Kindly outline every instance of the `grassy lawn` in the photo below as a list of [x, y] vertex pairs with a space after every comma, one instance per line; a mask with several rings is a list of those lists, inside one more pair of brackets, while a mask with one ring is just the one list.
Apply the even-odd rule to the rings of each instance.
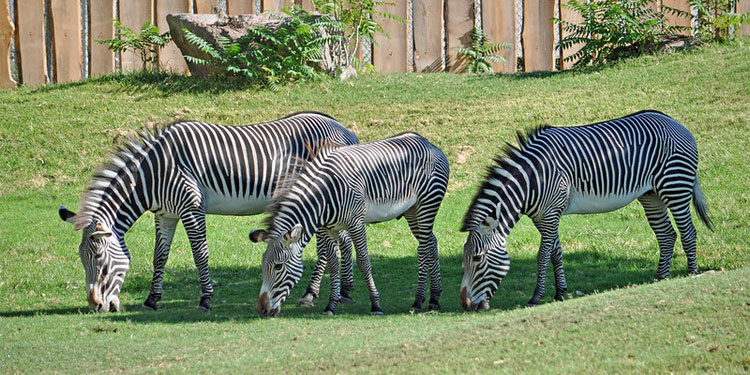
[[[284, 88], [280, 92], [250, 91], [220, 83], [175, 77], [149, 77], [157, 83], [143, 84], [143, 78], [115, 77], [53, 87], [0, 91], [0, 277], [0, 373], [172, 373], [176, 371], [378, 373], [468, 372], [665, 373], [745, 373], [750, 370], [750, 140], [750, 39], [673, 55], [647, 56], [592, 73], [547, 73], [484, 77], [448, 74], [365, 75], [344, 83], [334, 81]], [[355, 270], [355, 304], [340, 306], [336, 318], [322, 317], [323, 300], [310, 310], [297, 307], [316, 255], [311, 244], [305, 254], [306, 275], [283, 307], [280, 319], [260, 320], [254, 309], [260, 287], [260, 264], [263, 247], [247, 240], [248, 230], [259, 227], [261, 217], [208, 217], [211, 277], [216, 281], [212, 314], [196, 313], [199, 283], [186, 235], [178, 228], [165, 275], [164, 295], [159, 312], [141, 312], [138, 308], [149, 293], [154, 225], [150, 214], [144, 215], [126, 236], [133, 260], [120, 299], [127, 312], [107, 315], [87, 314], [83, 269], [76, 250], [81, 236], [56, 216], [60, 203], [77, 210], [79, 196], [92, 174], [119, 139], [145, 124], [187, 119], [237, 125], [271, 120], [302, 109], [329, 113], [358, 134], [363, 142], [410, 130], [417, 131], [442, 149], [451, 161], [451, 184], [436, 223], [444, 290], [441, 313], [408, 315], [416, 285], [416, 243], [403, 220], [367, 227], [375, 280], [381, 293], [385, 317], [370, 317], [366, 287]], [[552, 303], [552, 291], [538, 308], [522, 309], [534, 290], [539, 235], [527, 218], [520, 221], [508, 240], [511, 270], [492, 301], [490, 313], [463, 314], [458, 301], [464, 234], [457, 231], [485, 168], [506, 141], [514, 142], [514, 133], [541, 124], [578, 125], [621, 116], [644, 109], [658, 109], [686, 125], [696, 137], [700, 153], [699, 172], [717, 230], [711, 232], [698, 222], [698, 268], [713, 273], [687, 279], [685, 256], [678, 243], [670, 280], [654, 284], [658, 253], [655, 238], [638, 203], [609, 214], [563, 217], [560, 231], [570, 294], [567, 302]], [[320, 295], [327, 300], [326, 278]], [[549, 271], [548, 290], [555, 284]]]

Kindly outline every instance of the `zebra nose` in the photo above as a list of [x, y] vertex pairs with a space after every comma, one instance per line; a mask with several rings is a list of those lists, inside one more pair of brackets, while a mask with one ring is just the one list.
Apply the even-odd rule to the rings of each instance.
[[88, 300], [89, 306], [93, 309], [98, 312], [101, 307], [103, 304], [101, 297], [96, 294], [94, 290], [90, 290], [88, 293]]
[[268, 317], [271, 309], [270, 303], [270, 299], [268, 293], [265, 293], [265, 292], [260, 295], [257, 306], [257, 310], [260, 316], [263, 317]]
[[464, 311], [468, 311], [471, 306], [471, 301], [466, 287], [462, 287], [460, 293], [460, 301], [461, 305], [464, 310]]

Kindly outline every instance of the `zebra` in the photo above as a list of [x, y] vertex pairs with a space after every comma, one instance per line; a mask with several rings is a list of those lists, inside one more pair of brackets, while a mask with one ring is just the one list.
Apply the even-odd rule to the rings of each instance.
[[687, 259], [689, 273], [697, 273], [696, 248], [696, 231], [693, 225], [689, 206], [692, 199], [700, 219], [709, 229], [713, 228], [697, 173], [698, 153], [694, 137], [683, 125], [665, 114], [655, 111], [643, 111], [620, 118], [584, 126], [560, 127], [543, 126], [524, 134], [518, 133], [519, 148], [507, 144], [503, 155], [496, 158], [465, 216], [462, 231], [468, 232], [463, 259], [464, 274], [460, 291], [460, 303], [465, 310], [488, 310], [491, 298], [509, 269], [510, 263], [506, 247], [506, 239], [514, 225], [524, 214], [530, 217], [541, 235], [541, 242], [537, 258], [538, 271], [535, 291], [527, 305], [536, 306], [545, 293], [545, 273], [551, 258], [553, 267], [556, 287], [555, 300], [563, 300], [567, 291], [558, 226], [562, 215], [599, 213], [613, 211], [637, 199], [643, 207], [650, 226], [656, 235], [660, 253], [657, 275], [659, 281], [669, 276], [674, 245], [677, 236], [668, 216], [668, 209], [676, 222]]
[[130, 261], [130, 254], [125, 244], [124, 234], [145, 211], [154, 212], [156, 233], [153, 263], [154, 269], [150, 292], [142, 307], [147, 310], [155, 310], [162, 295], [162, 284], [164, 269], [177, 223], [181, 219], [189, 239], [194, 259], [200, 277], [201, 295], [198, 309], [209, 312], [213, 289], [209, 275], [205, 215], [210, 214], [245, 216], [261, 213], [271, 204], [273, 192], [286, 172], [301, 160], [308, 159], [322, 139], [349, 145], [358, 143], [357, 136], [328, 115], [315, 112], [298, 112], [272, 122], [243, 126], [226, 126], [196, 122], [179, 122], [163, 127], [143, 130], [113, 154], [110, 162], [96, 172], [81, 202], [81, 213], [77, 214], [61, 206], [59, 210], [60, 217], [83, 232], [79, 252], [85, 271], [89, 306], [96, 312], [120, 311], [119, 295]]
[[418, 242], [418, 282], [415, 299], [410, 311], [419, 313], [425, 300], [426, 281], [429, 273], [430, 283], [429, 310], [440, 310], [439, 300], [442, 290], [437, 244], [433, 229], [434, 220], [446, 191], [449, 175], [449, 163], [442, 151], [418, 134], [407, 132], [387, 139], [356, 145], [329, 148], [306, 166], [296, 180], [271, 207], [266, 223], [268, 230], [255, 230], [250, 232], [250, 239], [254, 242], [264, 241], [268, 244], [262, 262], [263, 281], [258, 303], [258, 312], [262, 317], [277, 316], [292, 287], [300, 280], [302, 272], [302, 252], [312, 235], [317, 232], [319, 240], [327, 243], [329, 271], [331, 276], [331, 292], [324, 314], [334, 315], [340, 297], [335, 254], [336, 243], [335, 232], [345, 230], [350, 234], [356, 253], [356, 260], [368, 287], [372, 315], [383, 315], [379, 296], [373, 279], [366, 238], [365, 223], [375, 223], [405, 217], [411, 231]]

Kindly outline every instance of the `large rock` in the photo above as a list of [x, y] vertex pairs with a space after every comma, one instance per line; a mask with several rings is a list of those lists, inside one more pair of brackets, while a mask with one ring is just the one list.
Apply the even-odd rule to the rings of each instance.
[[[183, 28], [188, 30], [214, 46], [218, 44], [219, 37], [223, 36], [234, 42], [248, 33], [248, 28], [261, 25], [274, 30], [284, 25], [289, 16], [269, 13], [264, 13], [257, 15], [220, 16], [216, 14], [193, 14], [180, 13], [167, 15], [167, 20], [172, 38], [175, 43], [181, 51], [183, 56], [191, 56], [209, 60], [210, 56], [203, 52], [196, 46], [187, 41]], [[221, 71], [214, 66], [193, 64], [188, 61], [187, 65], [192, 75], [199, 76], [205, 76]], [[336, 70], [332, 58], [325, 56], [321, 65], [324, 70], [330, 72]], [[326, 51], [331, 50], [326, 46]]]

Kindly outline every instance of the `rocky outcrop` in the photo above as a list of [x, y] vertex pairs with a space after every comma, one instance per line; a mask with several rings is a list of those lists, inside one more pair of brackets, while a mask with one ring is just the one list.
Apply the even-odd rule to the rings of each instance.
[[[275, 30], [284, 23], [284, 18], [270, 13], [265, 13], [258, 15], [240, 15], [228, 17], [221, 17], [216, 14], [193, 14], [179, 13], [167, 15], [167, 20], [172, 38], [184, 56], [192, 56], [204, 59], [209, 59], [208, 55], [186, 40], [183, 29], [187, 29], [194, 34], [212, 44], [217, 46], [220, 35], [234, 42], [246, 34], [249, 27], [261, 25]], [[193, 64], [188, 61], [187, 65], [192, 75], [199, 76], [206, 76], [218, 71], [217, 67]]]
[[[204, 59], [211, 58], [196, 46], [187, 41], [183, 30], [186, 29], [211, 44], [217, 45], [220, 36], [227, 37], [230, 41], [235, 42], [248, 33], [248, 28], [255, 26], [263, 26], [275, 30], [284, 25], [289, 16], [270, 13], [264, 13], [257, 15], [222, 16], [215, 14], [191, 14], [180, 13], [167, 15], [167, 20], [172, 38], [184, 56], [191, 56]], [[188, 61], [187, 65], [192, 75], [199, 76], [207, 76], [220, 70], [213, 66], [193, 64]], [[336, 71], [335, 60], [330, 54], [331, 46], [324, 46], [325, 55], [321, 64], [322, 69], [328, 72]]]

